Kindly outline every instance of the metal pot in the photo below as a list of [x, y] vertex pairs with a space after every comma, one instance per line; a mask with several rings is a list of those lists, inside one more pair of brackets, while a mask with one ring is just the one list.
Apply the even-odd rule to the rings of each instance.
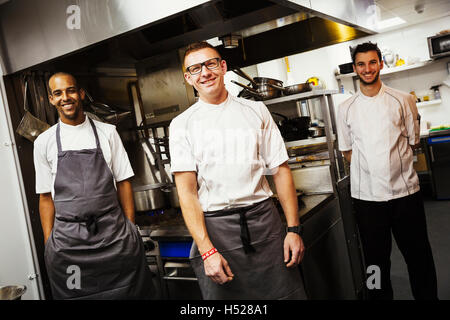
[[133, 188], [134, 194], [134, 202], [136, 211], [146, 211], [160, 209], [167, 207], [167, 198], [164, 191], [161, 189], [166, 185], [159, 183], [161, 184], [152, 184], [139, 186]]
[[165, 192], [168, 196], [169, 201], [172, 208], [180, 208], [180, 204], [177, 191], [175, 184], [169, 184], [171, 185], [167, 185], [161, 188], [163, 192]]

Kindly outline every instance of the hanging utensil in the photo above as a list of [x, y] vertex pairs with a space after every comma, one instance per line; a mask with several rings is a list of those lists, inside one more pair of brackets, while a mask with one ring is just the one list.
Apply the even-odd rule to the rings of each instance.
[[131, 118], [132, 112], [130, 111], [126, 111], [128, 112], [115, 113], [111, 115], [105, 116], [102, 118], [109, 123], [116, 125], [124, 120], [129, 118], [130, 116]]
[[94, 100], [87, 90], [83, 89], [89, 102], [89, 106], [92, 111], [90, 115], [94, 114], [94, 119], [116, 125], [132, 116], [132, 111], [127, 111], [119, 113], [113, 108], [106, 104], [95, 101]]
[[83, 88], [83, 92], [84, 91], [89, 103], [89, 106], [95, 114], [101, 118], [105, 115], [112, 115], [118, 112], [116, 112], [116, 111], [106, 104], [95, 101], [94, 100], [87, 90]]
[[17, 133], [32, 142], [34, 142], [37, 137], [43, 132], [47, 130], [50, 126], [45, 122], [33, 116], [29, 111], [27, 105], [27, 96], [28, 82], [29, 81], [25, 80], [24, 95], [24, 107], [25, 113], [20, 123], [16, 130]]

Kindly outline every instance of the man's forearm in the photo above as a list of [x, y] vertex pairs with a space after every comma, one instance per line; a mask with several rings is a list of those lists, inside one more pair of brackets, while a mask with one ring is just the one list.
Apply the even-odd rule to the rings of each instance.
[[298, 208], [298, 201], [294, 183], [291, 171], [287, 163], [285, 163], [279, 166], [278, 171], [274, 176], [274, 180], [277, 192], [278, 197], [284, 212], [286, 220], [288, 226], [295, 226], [299, 225]]
[[122, 180], [124, 181], [117, 182], [117, 191], [120, 204], [125, 215], [132, 223], [135, 223], [135, 210], [134, 203], [133, 192], [131, 184], [129, 180]]
[[180, 203], [184, 220], [186, 225], [194, 240], [201, 254], [205, 253], [213, 247], [213, 245], [208, 235], [204, 218], [204, 214], [197, 196], [191, 195], [185, 195], [182, 202], [180, 198]]
[[46, 193], [44, 194], [40, 194], [39, 203], [39, 210], [42, 228], [44, 236], [44, 242], [46, 242], [51, 233], [54, 224], [55, 214], [55, 209], [53, 200], [50, 193]]
[[213, 245], [209, 237], [207, 232], [203, 210], [198, 198], [196, 174], [193, 172], [182, 172], [178, 173], [175, 173], [175, 181], [177, 188], [178, 195], [183, 216], [186, 225], [201, 254], [211, 249]]

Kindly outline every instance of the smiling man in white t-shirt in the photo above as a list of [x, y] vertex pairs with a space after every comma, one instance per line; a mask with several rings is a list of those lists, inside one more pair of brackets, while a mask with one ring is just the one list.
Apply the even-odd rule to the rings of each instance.
[[369, 297], [373, 299], [393, 299], [393, 292], [390, 280], [390, 258], [392, 243], [392, 233], [407, 263], [413, 296], [417, 299], [437, 299], [437, 285], [435, 268], [427, 233], [424, 208], [417, 175], [413, 167], [413, 147], [419, 143], [419, 116], [414, 96], [386, 86], [380, 79], [380, 71], [383, 67], [383, 61], [377, 45], [369, 42], [358, 45], [352, 53], [353, 67], [360, 79], [360, 91], [340, 105], [338, 111], [338, 129], [339, 147], [350, 164], [351, 191], [367, 267], [373, 265], [381, 269], [381, 287], [369, 290]]
[[44, 257], [54, 299], [150, 299], [152, 292], [151, 275], [147, 266], [142, 239], [134, 224], [134, 208], [133, 195], [129, 178], [133, 176], [133, 172], [119, 136], [113, 125], [92, 120], [84, 114], [81, 102], [85, 94], [72, 75], [60, 72], [55, 74], [49, 79], [50, 103], [57, 108], [60, 118], [59, 122], [40, 135], [34, 142], [34, 161], [36, 173], [36, 191], [39, 195], [39, 209], [44, 236], [45, 248]]
[[[217, 50], [204, 41], [189, 46], [184, 57], [185, 80], [199, 92], [199, 101], [173, 120], [170, 126], [170, 139], [171, 171], [174, 175], [184, 220], [194, 240], [191, 252], [191, 263], [196, 273], [204, 299], [306, 299], [298, 267], [304, 253], [304, 247], [300, 234], [297, 198], [290, 169], [287, 164], [287, 152], [279, 131], [265, 105], [261, 102], [250, 101], [232, 96], [225, 88], [224, 81], [227, 66]], [[272, 193], [264, 175], [272, 173], [279, 198], [285, 214], [288, 228], [286, 233], [277, 210], [271, 198]]]

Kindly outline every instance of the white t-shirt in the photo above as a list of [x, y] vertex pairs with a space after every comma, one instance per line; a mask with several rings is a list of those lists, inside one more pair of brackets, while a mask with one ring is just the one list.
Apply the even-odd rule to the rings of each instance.
[[[56, 130], [57, 124], [56, 124], [38, 136], [34, 143], [34, 161], [36, 176], [36, 193], [38, 194], [51, 192], [54, 197], [54, 190], [53, 186], [57, 171], [57, 153]], [[120, 182], [133, 176], [134, 174], [127, 155], [119, 135], [114, 125], [109, 124], [93, 120], [96, 127], [102, 151], [107, 164], [111, 171], [116, 182]], [[96, 148], [95, 136], [87, 116], [82, 124], [75, 126], [67, 125], [60, 121], [60, 125], [61, 147], [63, 151], [68, 150], [72, 150], [91, 149]]]
[[257, 102], [235, 97], [229, 94], [227, 100], [219, 105], [208, 104], [200, 100], [171, 121], [169, 143], [171, 159], [171, 172], [193, 171], [197, 173], [198, 192], [199, 200], [204, 211], [220, 210], [233, 207], [246, 206], [266, 199], [273, 194], [264, 175], [271, 172], [281, 164], [288, 160], [287, 151], [280, 133], [267, 108], [262, 102]]
[[339, 146], [340, 151], [347, 151], [352, 150], [352, 156], [350, 168], [351, 184], [351, 195], [355, 198], [370, 201], [387, 201], [413, 194], [419, 190], [419, 183], [417, 175], [413, 167], [413, 153], [410, 146], [419, 143], [420, 137], [419, 115], [413, 96], [386, 86], [383, 84], [377, 96], [369, 97], [359, 92], [342, 103], [338, 109], [338, 119], [337, 123]]

